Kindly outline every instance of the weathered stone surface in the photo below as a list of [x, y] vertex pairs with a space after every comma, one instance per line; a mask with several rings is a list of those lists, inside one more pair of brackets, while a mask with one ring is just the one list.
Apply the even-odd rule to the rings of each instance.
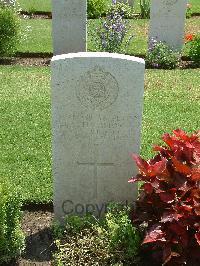
[[56, 217], [60, 219], [66, 214], [92, 212], [98, 216], [104, 212], [108, 203], [112, 201], [132, 203], [137, 197], [137, 188], [127, 183], [128, 179], [137, 172], [136, 168], [131, 158], [130, 153], [139, 153], [144, 85], [144, 73], [145, 67], [143, 59], [118, 54], [100, 53], [79, 53], [52, 57], [52, 96], [53, 138], [53, 162], [54, 184], [54, 204]]
[[53, 39], [53, 45], [54, 55], [58, 55], [67, 53], [80, 52], [86, 52], [86, 31], [87, 33], [86, 25], [87, 21], [86, 20], [86, 0], [53, 0], [52, 13], [52, 17]]
[[181, 50], [184, 42], [184, 29], [186, 13], [187, 4], [188, 0], [151, 0], [151, 13], [150, 26], [149, 39], [151, 42], [151, 37], [159, 41], [165, 42], [171, 47], [175, 50]]

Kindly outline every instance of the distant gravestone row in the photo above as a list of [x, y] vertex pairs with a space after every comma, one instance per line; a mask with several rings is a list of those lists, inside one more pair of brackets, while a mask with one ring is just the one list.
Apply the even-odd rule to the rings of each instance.
[[[85, 52], [87, 49], [87, 1], [73, 0], [61, 0], [58, 2], [57, 0], [53, 0], [53, 7], [52, 11], [53, 15], [52, 25], [53, 29], [53, 39], [54, 55], [56, 55], [73, 52]], [[167, 43], [173, 50], [181, 50], [184, 42], [183, 38], [184, 34], [185, 17], [188, 0], [151, 0], [151, 13], [149, 37], [149, 43], [153, 39]], [[120, 2], [128, 2], [125, 0], [117, 0]], [[130, 0], [130, 5], [134, 4], [134, 1]], [[8, 2], [14, 2], [10, 0], [5, 0]]]
[[[53, 0], [53, 34], [54, 56], [51, 63], [52, 71], [52, 116], [53, 152], [54, 200], [55, 217], [61, 221], [66, 214], [84, 214], [90, 212], [100, 217], [106, 210], [108, 203], [112, 201], [129, 203], [137, 198], [137, 189], [128, 183], [128, 179], [137, 171], [131, 159], [130, 153], [139, 153], [143, 102], [145, 65], [142, 59], [124, 55], [104, 53], [86, 53], [86, 45], [86, 24], [86, 0]], [[174, 48], [180, 50], [182, 46], [184, 23], [187, 0], [152, 0], [151, 7], [150, 37], [165, 42]]]

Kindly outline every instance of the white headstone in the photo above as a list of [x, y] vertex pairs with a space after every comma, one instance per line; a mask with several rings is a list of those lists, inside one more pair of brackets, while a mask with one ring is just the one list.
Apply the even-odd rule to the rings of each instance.
[[100, 216], [105, 212], [107, 204], [112, 201], [126, 203], [132, 203], [137, 197], [137, 188], [128, 183], [129, 178], [138, 172], [131, 158], [131, 153], [139, 153], [143, 101], [145, 64], [143, 59], [124, 55], [105, 53], [79, 53], [52, 57], [52, 96], [53, 138], [53, 162], [54, 184], [54, 201], [55, 215], [59, 219], [68, 214], [83, 214], [92, 211], [96, 216]]
[[188, 0], [151, 0], [151, 11], [149, 39], [151, 41], [152, 37], [153, 38], [159, 41], [166, 42], [172, 49], [177, 50], [181, 50], [184, 42], [184, 27], [185, 23], [186, 13], [187, 4]]
[[53, 45], [54, 55], [58, 55], [67, 53], [80, 52], [86, 52], [86, 42], [87, 38], [86, 35], [87, 27], [86, 29], [87, 19], [87, 7], [86, 9], [87, 4], [87, 0], [53, 0], [52, 13], [52, 18], [53, 40]]
[[131, 5], [129, 6], [134, 6], [134, 1], [136, 0], [116, 0], [116, 2], [120, 2], [123, 3]]

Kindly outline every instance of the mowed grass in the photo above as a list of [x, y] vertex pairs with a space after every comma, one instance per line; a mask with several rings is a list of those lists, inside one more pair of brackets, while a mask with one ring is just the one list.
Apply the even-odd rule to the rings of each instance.
[[[8, 178], [17, 189], [19, 189], [25, 201], [47, 202], [52, 200], [51, 149], [50, 100], [50, 68], [44, 67], [0, 66], [0, 82], [1, 86], [0, 97], [0, 148], [1, 152], [0, 157], [0, 178]], [[173, 129], [182, 128], [189, 132], [199, 129], [200, 105], [200, 92], [199, 81], [200, 69], [193, 70], [175, 70], [171, 71], [153, 70], [147, 70], [145, 81], [145, 91], [141, 154], [148, 159], [152, 154], [151, 149], [151, 145], [160, 142], [161, 135], [165, 132], [169, 132]]]
[[177, 128], [181, 128], [189, 132], [200, 129], [200, 124], [199, 120], [200, 116], [200, 85], [199, 81], [200, 73], [200, 69], [191, 69], [189, 70], [149, 70], [146, 72], [145, 87], [145, 96], [143, 117], [142, 146], [141, 154], [148, 159], [152, 153], [151, 146], [160, 142], [161, 144], [160, 137], [165, 132], [169, 132]]
[[189, 2], [192, 6], [192, 13], [200, 13], [200, 1], [198, 0], [190, 0]]
[[27, 53], [27, 52], [31, 53], [31, 52], [35, 53], [42, 52], [52, 52], [52, 31], [51, 20], [45, 19], [22, 19], [21, 21], [22, 31], [24, 34], [20, 45], [18, 51], [21, 52]]
[[[29, 52], [33, 53], [44, 52], [52, 52], [52, 27], [51, 20], [39, 19], [21, 19], [22, 27], [22, 32], [24, 32], [24, 38], [19, 47], [18, 52]], [[142, 54], [146, 54], [147, 48], [147, 39], [149, 27], [149, 20], [136, 19], [138, 20], [129, 20], [129, 32], [127, 36], [134, 36], [132, 41], [126, 53], [133, 55]], [[97, 51], [96, 46], [97, 30], [96, 30], [99, 26], [101, 20], [88, 20], [88, 51]], [[200, 32], [200, 19], [195, 18], [191, 18], [186, 20], [185, 33], [191, 33], [196, 34], [194, 33]]]
[[[51, 11], [52, 7], [51, 4], [51, 0], [18, 0], [19, 3], [22, 9], [22, 10], [31, 12], [34, 11]], [[188, 2], [192, 4], [192, 12], [195, 13], [200, 13], [200, 5], [199, 0], [191, 0]], [[135, 0], [134, 9], [135, 12], [139, 13], [140, 11], [140, 7], [139, 0]], [[111, 0], [107, 0], [109, 4], [110, 2], [111, 4]]]
[[20, 6], [23, 11], [33, 12], [38, 11], [42, 11], [51, 12], [52, 7], [51, 4], [51, 0], [18, 0], [18, 2]]
[[24, 200], [37, 201], [48, 201], [52, 198], [51, 175], [51, 156], [50, 139], [51, 135], [50, 130], [50, 87], [49, 83], [50, 79], [49, 68], [44, 68], [12, 67], [10, 66], [6, 67], [0, 66], [0, 82], [1, 86], [0, 97], [0, 122], [1, 126], [0, 131], [1, 144], [0, 166], [0, 178], [8, 177], [12, 183], [21, 190]]

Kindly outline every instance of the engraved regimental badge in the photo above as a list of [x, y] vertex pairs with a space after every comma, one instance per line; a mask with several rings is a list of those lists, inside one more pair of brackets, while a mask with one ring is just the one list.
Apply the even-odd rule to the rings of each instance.
[[111, 105], [115, 102], [118, 96], [119, 90], [118, 84], [116, 80], [109, 72], [105, 72], [105, 71], [98, 67], [95, 68], [85, 73], [78, 81], [78, 85], [76, 90], [76, 94], [79, 101], [84, 107], [95, 110], [101, 110], [105, 109]]

